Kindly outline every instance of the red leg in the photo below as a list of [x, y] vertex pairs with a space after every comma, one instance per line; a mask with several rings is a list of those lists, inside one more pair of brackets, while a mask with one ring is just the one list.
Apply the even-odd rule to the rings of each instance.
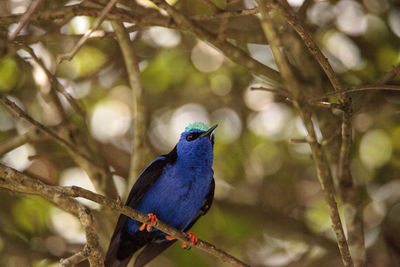
[[191, 245], [187, 246], [186, 242], [182, 242], [182, 248], [189, 248], [198, 242], [198, 239], [196, 235], [192, 232], [187, 232], [188, 237], [191, 239], [190, 244]]
[[139, 229], [139, 231], [142, 231], [146, 228], [149, 233], [151, 231], [151, 227], [157, 224], [158, 220], [158, 218], [152, 213], [148, 213], [147, 217], [148, 215], [150, 222], [151, 223], [145, 224], [147, 223], [143, 223]]

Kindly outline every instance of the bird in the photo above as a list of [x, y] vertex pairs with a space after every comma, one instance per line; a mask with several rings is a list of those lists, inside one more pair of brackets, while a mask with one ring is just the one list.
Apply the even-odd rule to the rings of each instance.
[[143, 247], [145, 248], [137, 255], [134, 266], [139, 267], [143, 266], [159, 255], [177, 240], [153, 227], [159, 220], [165, 223], [187, 233], [191, 241], [182, 243], [182, 248], [190, 248], [198, 239], [194, 233], [188, 231], [200, 217], [206, 214], [211, 207], [214, 196], [215, 183], [213, 175], [213, 151], [215, 135], [214, 131], [218, 124], [211, 127], [201, 122], [195, 122], [188, 125], [181, 134], [179, 140], [172, 151], [155, 159], [141, 173], [132, 188], [125, 204], [147, 215], [149, 219], [148, 223], [141, 223], [122, 214], [120, 215], [109, 245], [105, 260], [105, 267], [122, 267], [127, 265], [134, 254]]

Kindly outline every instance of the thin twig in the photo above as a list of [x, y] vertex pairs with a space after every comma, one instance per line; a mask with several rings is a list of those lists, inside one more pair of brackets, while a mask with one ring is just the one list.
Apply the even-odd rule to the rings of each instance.
[[52, 138], [66, 148], [74, 152], [74, 154], [86, 160], [96, 168], [102, 171], [102, 168], [98, 166], [94, 163], [87, 156], [77, 149], [76, 149], [74, 145], [70, 143], [58, 135], [52, 130], [35, 120], [21, 109], [21, 108], [2, 94], [0, 94], [0, 102], [4, 104], [6, 108], [7, 108], [12, 112], [29, 123], [34, 126], [45, 134]]
[[[42, 60], [38, 58], [31, 47], [27, 46], [22, 46], [22, 50], [23, 49], [29, 53], [35, 63], [38, 64], [45, 73], [48, 79], [52, 86], [55, 90], [63, 95], [71, 106], [77, 113], [77, 114], [81, 116], [81, 118], [85, 120], [86, 119], [86, 115], [85, 111], [81, 108], [75, 99], [66, 91], [64, 87], [58, 80], [50, 71], [44, 64]], [[63, 109], [60, 105], [58, 108], [59, 110], [63, 110]]]
[[19, 22], [17, 27], [11, 34], [10, 32], [9, 39], [11, 41], [13, 41], [21, 30], [22, 30], [29, 21], [34, 12], [40, 7], [43, 2], [43, 0], [34, 0], [30, 5], [27, 10], [23, 15], [21, 18], [20, 22]]
[[393, 66], [391, 71], [390, 71], [386, 73], [378, 80], [377, 84], [381, 85], [385, 84], [391, 80], [397, 77], [400, 73], [400, 65], [396, 66]]
[[258, 7], [254, 7], [256, 8], [247, 9], [236, 11], [226, 11], [220, 12], [216, 14], [210, 15], [196, 15], [189, 18], [193, 20], [196, 21], [205, 21], [219, 19], [224, 18], [228, 18], [241, 16], [245, 16], [257, 14], [259, 11], [258, 12]]
[[96, 20], [93, 25], [82, 37], [75, 45], [71, 51], [65, 54], [59, 55], [57, 59], [58, 64], [64, 60], [71, 60], [89, 38], [92, 33], [97, 29], [104, 20], [110, 11], [117, 2], [119, 0], [110, 0], [102, 11], [99, 16]]
[[248, 86], [249, 89], [252, 90], [259, 90], [266, 91], [278, 94], [279, 95], [290, 98], [292, 97], [291, 93], [287, 90], [282, 88], [271, 88], [267, 85], [262, 83], [256, 83]]
[[82, 250], [65, 259], [61, 259], [59, 265], [59, 267], [72, 267], [88, 258], [89, 254], [89, 251], [87, 246], [85, 246]]
[[11, 138], [0, 144], [0, 156], [26, 143], [32, 142], [36, 142], [45, 139], [45, 137], [42, 133], [42, 132], [35, 128], [21, 135], [17, 135]]
[[[83, 207], [80, 203], [71, 198], [80, 197], [91, 200], [103, 206], [119, 212], [142, 223], [148, 223], [148, 216], [137, 211], [128, 206], [123, 205], [120, 201], [111, 199], [82, 188], [74, 186], [70, 187], [52, 186], [45, 184], [39, 180], [32, 178], [0, 163], [0, 187], [6, 188], [13, 191], [31, 194], [39, 195], [47, 199], [71, 213], [81, 218], [82, 217], [81, 221], [87, 231], [94, 229], [94, 223], [89, 219], [91, 218], [90, 211], [86, 208], [82, 208], [85, 210], [79, 210], [78, 207]], [[250, 266], [212, 244], [205, 241], [199, 240], [194, 246], [209, 253], [234, 266], [241, 266], [243, 267]], [[185, 242], [191, 241], [188, 235], [160, 221], [154, 227], [165, 233]], [[88, 239], [89, 248], [96, 247], [93, 243], [91, 247]], [[92, 243], [94, 237], [90, 236]], [[94, 255], [99, 258], [98, 254]]]
[[346, 94], [354, 92], [364, 91], [377, 90], [379, 90], [400, 91], [400, 86], [396, 85], [384, 85], [375, 84], [371, 85], [366, 85], [351, 87], [348, 88], [340, 91], [331, 92], [320, 96], [316, 96], [308, 98], [308, 101], [312, 102], [317, 101], [328, 98], [334, 96], [338, 96], [342, 94]]

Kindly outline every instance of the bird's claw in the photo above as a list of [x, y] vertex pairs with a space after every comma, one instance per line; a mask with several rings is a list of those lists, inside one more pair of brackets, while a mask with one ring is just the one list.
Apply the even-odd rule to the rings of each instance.
[[155, 214], [152, 213], [148, 213], [147, 215], [149, 219], [150, 222], [148, 224], [144, 223], [143, 223], [139, 229], [139, 231], [143, 231], [146, 227], [146, 229], [149, 233], [151, 231], [151, 227], [154, 226], [158, 224], [158, 219]]
[[188, 242], [182, 242], [182, 248], [187, 249], [189, 249], [198, 242], [198, 239], [196, 235], [192, 232], [188, 232], [186, 233], [191, 240], [188, 246], [187, 243]]

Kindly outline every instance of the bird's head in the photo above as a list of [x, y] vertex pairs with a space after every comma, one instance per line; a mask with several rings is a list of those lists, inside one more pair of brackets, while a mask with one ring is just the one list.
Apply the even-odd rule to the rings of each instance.
[[195, 122], [187, 126], [184, 131], [181, 135], [180, 139], [177, 145], [177, 152], [179, 156], [187, 157], [192, 159], [201, 158], [209, 158], [212, 162], [213, 154], [213, 148], [214, 140], [215, 136], [213, 132], [218, 125], [210, 127], [204, 123], [199, 122]]

